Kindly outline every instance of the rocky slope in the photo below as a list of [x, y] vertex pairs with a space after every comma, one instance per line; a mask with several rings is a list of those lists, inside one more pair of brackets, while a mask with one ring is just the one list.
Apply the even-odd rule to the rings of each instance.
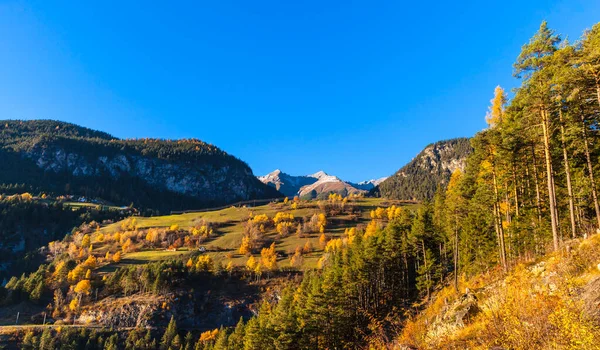
[[422, 311], [408, 321], [396, 341], [395, 348], [406, 349], [600, 349], [600, 234], [589, 238], [565, 242], [563, 249], [536, 261], [525, 261], [518, 263], [506, 274], [498, 269], [460, 280], [458, 294], [451, 285], [437, 292]]
[[352, 194], [366, 192], [356, 188], [335, 176], [329, 175], [322, 171], [316, 173], [309, 176], [318, 180], [311, 185], [303, 186], [299, 191], [299, 197], [309, 197], [313, 198], [317, 197], [321, 194], [326, 194], [332, 192], [346, 194]]
[[57, 121], [42, 120], [38, 121], [0, 121], [0, 182], [6, 188], [13, 184], [23, 184], [32, 190], [47, 191], [64, 194], [70, 193], [102, 198], [124, 205], [132, 203], [137, 206], [162, 209], [177, 209], [224, 204], [241, 200], [280, 197], [279, 193], [256, 179], [248, 165], [214, 146], [195, 139], [183, 140], [167, 140], [149, 139], [121, 140], [104, 133]]
[[374, 194], [393, 199], [410, 200], [422, 200], [431, 199], [439, 185], [447, 183], [452, 173], [457, 169], [465, 169], [467, 156], [473, 151], [468, 138], [457, 138], [452, 140], [440, 141], [429, 145], [407, 164], [372, 190], [373, 195]]

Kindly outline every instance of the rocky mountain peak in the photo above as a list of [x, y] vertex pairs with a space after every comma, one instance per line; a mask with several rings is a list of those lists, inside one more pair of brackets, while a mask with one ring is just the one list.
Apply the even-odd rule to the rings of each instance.
[[439, 186], [447, 183], [452, 173], [457, 169], [464, 170], [467, 157], [473, 151], [468, 138], [458, 138], [449, 140], [441, 141], [428, 145], [414, 158], [410, 162], [400, 169], [392, 176], [378, 184], [372, 191], [386, 197], [394, 199], [411, 200], [422, 200], [431, 199]]

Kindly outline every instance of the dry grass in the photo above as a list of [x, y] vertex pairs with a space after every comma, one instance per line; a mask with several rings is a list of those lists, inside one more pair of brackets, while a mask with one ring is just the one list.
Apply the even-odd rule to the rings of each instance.
[[571, 248], [550, 255], [536, 263], [518, 264], [507, 276], [497, 273], [477, 276], [461, 283], [462, 288], [469, 287], [478, 298], [479, 313], [463, 325], [440, 322], [444, 314], [459, 296], [449, 287], [440, 291], [432, 302], [421, 314], [407, 322], [397, 342], [414, 345], [421, 349], [488, 349], [494, 346], [509, 349], [600, 349], [600, 319], [597, 311], [600, 306], [600, 272], [597, 265], [600, 261], [600, 234], [585, 240], [571, 242]]

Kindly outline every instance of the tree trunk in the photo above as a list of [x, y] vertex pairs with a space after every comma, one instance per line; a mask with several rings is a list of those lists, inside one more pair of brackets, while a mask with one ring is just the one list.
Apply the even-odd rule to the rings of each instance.
[[506, 182], [505, 185], [505, 199], [507, 210], [506, 208], [506, 213], [505, 218], [506, 216], [506, 220], [509, 224], [512, 220], [511, 219], [511, 214], [510, 216], [511, 210], [509, 194], [508, 182]]
[[457, 293], [459, 292], [458, 283], [458, 271], [459, 273], [458, 264], [459, 253], [458, 234], [458, 219], [456, 214], [455, 213], [454, 245], [454, 286]]
[[[444, 260], [443, 259], [443, 255], [442, 242], [440, 242], [439, 245], [439, 256], [441, 261], [441, 265], [445, 267], [447, 262]], [[444, 269], [441, 269], [440, 278], [440, 284], [443, 283], [444, 277]]]
[[586, 131], [587, 127], [585, 122], [585, 118], [582, 113], [581, 118], [584, 147], [587, 163], [593, 198], [598, 228], [600, 228], [600, 209], [597, 196], [596, 187], [593, 171], [593, 168], [589, 148], [587, 138], [587, 133]]
[[538, 216], [538, 224], [541, 223], [542, 219], [541, 214], [541, 196], [540, 191], [538, 174], [537, 169], [537, 165], [534, 146], [532, 144], [533, 165], [534, 181], [536, 192], [536, 205]]
[[554, 200], [555, 218], [557, 225], [559, 236], [559, 245], [563, 244], [562, 243], [562, 238], [560, 226], [560, 219], [559, 210], [556, 198], [556, 194], [555, 175], [553, 168], [552, 170], [552, 186], [554, 194]]
[[499, 198], [497, 180], [495, 169], [494, 167], [492, 172], [493, 178], [493, 182], [495, 201], [495, 217], [497, 224], [497, 230], [499, 242], [500, 252], [500, 256], [503, 267], [506, 272], [508, 269], [506, 257], [506, 252], [504, 238], [504, 232], [502, 224], [502, 218], [499, 207]]
[[544, 144], [544, 151], [545, 157], [547, 178], [548, 194], [551, 218], [551, 225], [552, 229], [554, 250], [557, 251], [559, 248], [559, 237], [558, 224], [556, 214], [556, 199], [554, 190], [554, 182], [550, 149], [550, 141], [549, 124], [547, 112], [543, 107], [541, 113]]
[[[506, 214], [506, 220], [508, 224], [512, 223], [512, 219], [510, 214], [511, 210], [510, 204], [509, 191], [508, 183], [506, 183], [505, 186], [505, 199], [507, 207]], [[510, 229], [510, 225], [509, 224], [508, 234], [508, 240], [506, 250], [507, 257], [510, 259], [511, 257], [512, 248], [511, 244], [512, 240], [512, 230]]]
[[575, 214], [574, 201], [571, 180], [570, 168], [567, 150], [565, 140], [565, 131], [563, 117], [561, 108], [559, 110], [560, 125], [561, 137], [561, 143], [563, 154], [563, 158], [565, 170], [569, 201], [569, 209], [571, 225], [572, 238], [576, 238], [576, 223]]
[[516, 172], [514, 164], [513, 165], [512, 173], [514, 186], [515, 207], [515, 215], [518, 219], [519, 215], [519, 205], [518, 186]]
[[423, 239], [422, 242], [424, 265], [426, 272], [427, 288], [427, 300], [429, 300], [430, 294], [430, 289], [429, 285], [430, 277], [429, 270], [427, 266], [427, 262], [425, 244]]
[[493, 204], [494, 224], [495, 231], [497, 236], [498, 248], [499, 255], [500, 261], [501, 264], [504, 265], [502, 257], [502, 253], [500, 241], [501, 241], [500, 236], [500, 232], [497, 217], [497, 210], [496, 208], [497, 204], [495, 201]]
[[524, 201], [529, 198], [531, 197], [531, 187], [529, 169], [528, 163], [528, 159], [526, 156], [525, 163], [525, 175], [524, 188], [522, 192], [524, 195]]

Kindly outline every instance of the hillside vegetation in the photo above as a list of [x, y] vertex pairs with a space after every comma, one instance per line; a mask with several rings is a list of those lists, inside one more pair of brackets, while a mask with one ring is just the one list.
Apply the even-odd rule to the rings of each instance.
[[[5, 306], [25, 302], [32, 311], [21, 315], [24, 323], [30, 323], [43, 312], [43, 306], [50, 304], [48, 321], [114, 327], [163, 326], [173, 314], [183, 325], [200, 329], [234, 324], [240, 316], [249, 317], [253, 306], [266, 292], [266, 286], [278, 285], [323, 265], [322, 256], [329, 242], [366, 230], [372, 230], [371, 213], [380, 212], [379, 206], [390, 206], [392, 213], [400, 208], [395, 203], [355, 196], [347, 198], [333, 194], [328, 200], [317, 202], [294, 200], [252, 208], [234, 207], [223, 210], [154, 217], [132, 217], [110, 224], [86, 223], [62, 240], [51, 242], [44, 251], [49, 262], [34, 273], [11, 279], [4, 290]], [[188, 313], [200, 308], [217, 309], [205, 315]], [[222, 309], [226, 304], [231, 311], [224, 314]], [[123, 307], [129, 314], [121, 314]], [[149, 293], [156, 297], [145, 297]]]
[[265, 198], [276, 198], [282, 196], [276, 190], [264, 185], [254, 177], [250, 168], [243, 162], [214, 146], [195, 139], [181, 140], [141, 139], [121, 140], [104, 133], [62, 122], [46, 120], [22, 121], [0, 121], [0, 188], [5, 192], [45, 192], [65, 195], [72, 194], [95, 198], [101, 198], [122, 205], [133, 204], [137, 207], [164, 210], [188, 209], [227, 204], [242, 200]]
[[112, 220], [118, 220], [130, 214], [129, 208], [124, 209], [87, 203], [76, 203], [70, 202], [63, 198], [59, 199], [46, 196], [41, 197], [35, 197], [28, 193], [10, 195], [0, 195], [0, 279], [6, 279], [24, 272], [35, 271], [44, 260], [37, 250], [51, 241], [64, 238], [75, 227], [87, 222], [100, 222]]
[[407, 322], [395, 345], [413, 346], [422, 349], [489, 349], [495, 346], [507, 349], [600, 349], [600, 234], [588, 239], [569, 241], [562, 250], [536, 260], [517, 262], [507, 275], [500, 270], [491, 270], [460, 281], [459, 286], [460, 294], [451, 286], [444, 288], [435, 294], [425, 309]]

